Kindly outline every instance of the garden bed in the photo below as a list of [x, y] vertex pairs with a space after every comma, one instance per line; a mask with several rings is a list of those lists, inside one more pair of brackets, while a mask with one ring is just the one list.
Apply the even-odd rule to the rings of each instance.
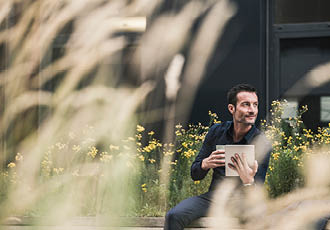
[[[37, 229], [46, 229], [67, 230], [68, 226], [72, 229], [82, 230], [83, 229], [95, 230], [108, 229], [150, 229], [163, 229], [164, 223], [164, 217], [140, 217], [120, 218], [112, 219], [108, 217], [76, 217], [59, 225], [60, 224], [42, 218], [22, 217], [10, 217], [4, 221], [1, 229], [6, 229], [10, 230], [13, 229], [22, 230], [35, 229], [37, 226]], [[212, 222], [212, 218], [208, 217], [203, 217], [189, 225], [188, 229], [194, 229], [194, 230], [207, 228]]]
[[[61, 223], [48, 220], [44, 218], [22, 217], [11, 217], [2, 222], [0, 229], [7, 230], [45, 230], [95, 230], [116, 229], [125, 230], [123, 229], [131, 230], [129, 229], [146, 230], [159, 230], [163, 229], [164, 223], [164, 217], [131, 217], [111, 218], [103, 216], [98, 217], [76, 217]], [[208, 229], [212, 223], [216, 219], [209, 217], [206, 217], [198, 219], [191, 224], [186, 229], [198, 230], [199, 229]], [[234, 226], [233, 230], [242, 229], [238, 226]], [[330, 230], [329, 224], [326, 228], [326, 230]]]

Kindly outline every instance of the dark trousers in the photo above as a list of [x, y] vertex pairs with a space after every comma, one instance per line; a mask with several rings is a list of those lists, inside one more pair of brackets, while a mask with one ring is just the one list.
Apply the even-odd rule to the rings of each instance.
[[[199, 218], [207, 215], [209, 208], [211, 204], [212, 193], [206, 193], [199, 196], [191, 197], [184, 200], [177, 205], [173, 208], [166, 214], [165, 221], [164, 230], [182, 230], [186, 227], [193, 221]], [[330, 215], [326, 217], [322, 218], [315, 222], [312, 229], [319, 230], [325, 230], [327, 223], [330, 219]]]
[[211, 193], [206, 193], [201, 195], [188, 198], [184, 200], [177, 205], [169, 211], [166, 215], [165, 221], [164, 230], [181, 230], [188, 225], [193, 221], [201, 217], [206, 216], [209, 208], [211, 204]]

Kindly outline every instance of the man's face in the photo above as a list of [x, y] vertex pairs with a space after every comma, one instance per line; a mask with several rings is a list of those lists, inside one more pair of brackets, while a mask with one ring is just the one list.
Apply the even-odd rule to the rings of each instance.
[[256, 118], [258, 114], [258, 98], [255, 92], [241, 92], [237, 94], [237, 101], [236, 106], [235, 106], [231, 104], [227, 105], [230, 112], [233, 116], [233, 120], [239, 123], [241, 123], [249, 125], [253, 125], [255, 122]]

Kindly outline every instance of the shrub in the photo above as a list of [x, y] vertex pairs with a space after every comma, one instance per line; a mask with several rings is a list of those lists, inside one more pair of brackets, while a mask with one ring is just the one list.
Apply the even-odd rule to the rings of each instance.
[[268, 122], [263, 121], [262, 127], [266, 135], [272, 142], [273, 151], [272, 152], [265, 183], [269, 196], [273, 198], [286, 194], [297, 188], [304, 186], [305, 181], [303, 173], [305, 158], [312, 154], [314, 148], [330, 144], [329, 137], [330, 132], [329, 128], [319, 128], [317, 133], [314, 134], [310, 129], [306, 129], [302, 120], [302, 114], [308, 110], [307, 106], [303, 106], [299, 109], [296, 117], [290, 117], [287, 119], [282, 119], [282, 115], [284, 110], [288, 103], [284, 100], [282, 101], [276, 101], [272, 102], [271, 117]]

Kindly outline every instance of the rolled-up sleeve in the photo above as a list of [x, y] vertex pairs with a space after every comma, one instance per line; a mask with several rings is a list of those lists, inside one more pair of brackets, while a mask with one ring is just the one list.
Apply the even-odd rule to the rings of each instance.
[[200, 151], [199, 153], [192, 164], [191, 169], [191, 176], [193, 180], [202, 180], [207, 174], [209, 170], [203, 170], [201, 166], [202, 164], [203, 159], [207, 158], [211, 153], [214, 147], [215, 131], [219, 124], [216, 124], [211, 127], [205, 138]]

